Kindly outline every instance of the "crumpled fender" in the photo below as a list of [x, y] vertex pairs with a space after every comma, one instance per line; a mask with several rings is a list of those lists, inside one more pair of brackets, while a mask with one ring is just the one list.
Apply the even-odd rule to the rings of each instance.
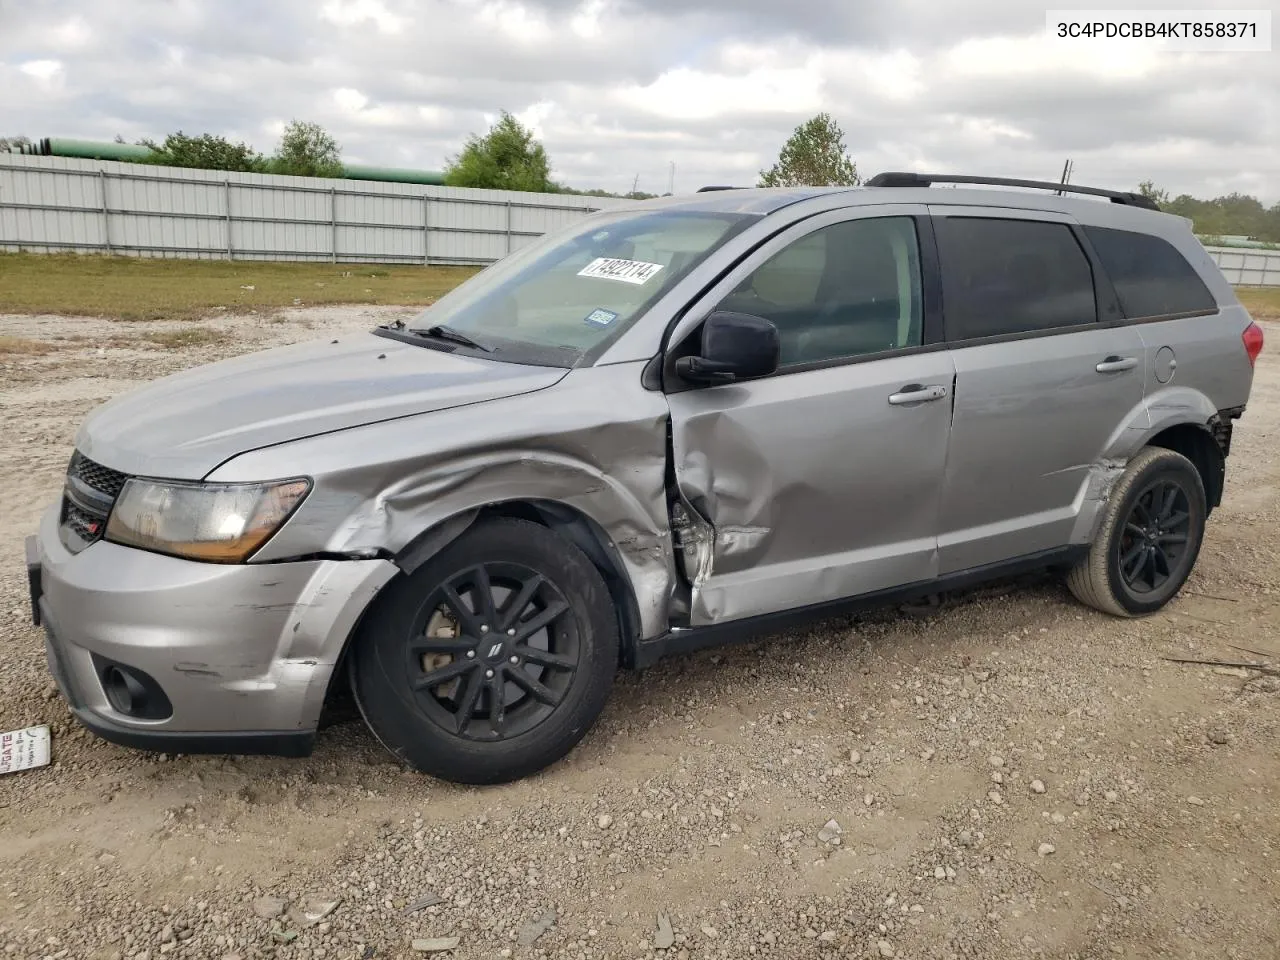
[[240, 455], [209, 474], [209, 481], [258, 479], [304, 474], [312, 477], [314, 488], [297, 512], [254, 558], [254, 562], [292, 559], [307, 555], [393, 556], [436, 537], [437, 549], [466, 526], [469, 514], [481, 508], [510, 501], [543, 501], [568, 508], [588, 518], [604, 535], [636, 598], [642, 639], [664, 633], [674, 569], [665, 492], [667, 408], [664, 396], [642, 389], [639, 364], [575, 370], [548, 390], [318, 436]]

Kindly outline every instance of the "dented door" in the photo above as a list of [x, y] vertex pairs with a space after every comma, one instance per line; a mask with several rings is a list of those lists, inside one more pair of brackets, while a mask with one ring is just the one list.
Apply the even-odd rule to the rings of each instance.
[[[776, 322], [783, 345], [782, 367], [774, 375], [754, 381], [670, 392], [674, 477], [679, 498], [672, 521], [691, 584], [690, 623], [701, 625], [782, 611], [927, 580], [937, 575], [937, 525], [950, 426], [954, 366], [948, 353], [925, 344], [917, 230], [908, 207], [832, 212], [784, 232], [726, 278], [695, 308], [703, 316], [715, 308], [754, 313]], [[679, 335], [696, 336], [696, 317]]]
[[[876, 591], [937, 576], [937, 520], [950, 424], [949, 390], [954, 374], [949, 354], [937, 351], [676, 394], [671, 399], [674, 464], [679, 491], [699, 517], [706, 521], [712, 545], [710, 568], [694, 587], [691, 623], [698, 625], [768, 613]], [[948, 397], [897, 406], [888, 400], [913, 384], [945, 385]]]

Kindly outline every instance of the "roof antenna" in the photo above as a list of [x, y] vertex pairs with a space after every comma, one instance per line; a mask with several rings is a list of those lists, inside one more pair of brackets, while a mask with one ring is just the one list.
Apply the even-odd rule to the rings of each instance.
[[[1069, 183], [1071, 174], [1073, 170], [1073, 162], [1069, 157], [1064, 164], [1064, 166], [1060, 181], [1060, 184], [1065, 185]], [[1055, 195], [1061, 196], [1064, 195], [1064, 191], [1058, 190]]]

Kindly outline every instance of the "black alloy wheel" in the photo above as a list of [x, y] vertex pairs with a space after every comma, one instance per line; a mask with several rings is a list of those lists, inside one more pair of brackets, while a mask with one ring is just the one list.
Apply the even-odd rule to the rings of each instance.
[[1195, 465], [1179, 452], [1153, 445], [1138, 452], [1105, 496], [1098, 529], [1085, 557], [1067, 574], [1067, 585], [1078, 600], [1094, 608], [1119, 617], [1143, 616], [1159, 610], [1175, 596], [1191, 574], [1203, 540], [1208, 509], [1203, 481]]
[[1189, 495], [1177, 477], [1164, 477], [1148, 485], [1134, 500], [1117, 545], [1117, 565], [1125, 585], [1137, 595], [1150, 594], [1160, 589], [1178, 571], [1186, 555], [1190, 536], [1191, 509]]
[[[406, 644], [406, 673], [425, 714], [448, 731], [473, 740], [498, 740], [524, 733], [546, 720], [560, 704], [577, 674], [581, 645], [568, 600], [550, 580], [527, 566], [509, 563], [484, 563], [460, 572], [439, 586], [424, 604], [411, 640]], [[439, 621], [442, 613], [447, 626], [446, 636], [433, 635], [428, 626]]]
[[511, 781], [538, 771], [564, 757], [591, 728], [607, 701], [619, 660], [619, 624], [613, 601], [601, 573], [575, 544], [540, 524], [515, 518], [481, 520], [417, 569], [390, 582], [361, 623], [349, 661], [352, 692], [364, 720], [381, 743], [412, 768], [455, 782], [477, 784]]

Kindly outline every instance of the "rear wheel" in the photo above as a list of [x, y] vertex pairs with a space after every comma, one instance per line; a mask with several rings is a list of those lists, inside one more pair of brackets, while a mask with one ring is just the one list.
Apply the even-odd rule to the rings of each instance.
[[1139, 616], [1160, 610], [1182, 587], [1194, 566], [1203, 538], [1207, 511], [1205, 491], [1198, 471], [1186, 457], [1172, 450], [1150, 446], [1136, 455], [1114, 487], [1097, 537], [1086, 558], [1068, 574], [1067, 583], [1073, 594], [1084, 604], [1117, 616]]
[[570, 751], [596, 720], [608, 697], [618, 659], [618, 628], [608, 590], [599, 572], [576, 546], [539, 524], [517, 519], [483, 521], [407, 577], [395, 582], [362, 627], [351, 662], [353, 691], [367, 724], [390, 751], [417, 770], [461, 783], [495, 783], [518, 779], [552, 764]]

